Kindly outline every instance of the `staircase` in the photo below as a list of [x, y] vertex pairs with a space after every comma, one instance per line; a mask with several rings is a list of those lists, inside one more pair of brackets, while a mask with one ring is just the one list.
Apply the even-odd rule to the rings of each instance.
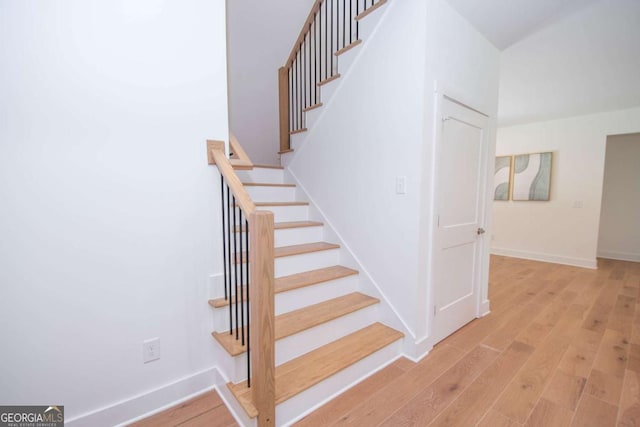
[[[325, 241], [326, 227], [321, 221], [310, 219], [310, 203], [301, 200], [295, 185], [287, 182], [283, 168], [255, 166], [253, 170], [236, 172], [258, 209], [268, 209], [274, 213], [275, 269], [275, 381], [276, 425], [283, 425], [298, 418], [314, 407], [332, 397], [396, 358], [400, 354], [402, 333], [379, 322], [378, 299], [359, 292], [359, 271], [340, 264], [344, 254], [339, 244]], [[247, 387], [246, 347], [226, 329], [229, 305], [235, 303], [235, 299], [214, 298], [209, 301], [214, 313], [216, 330], [211, 334], [232, 360], [233, 369], [229, 373], [228, 390], [242, 407], [246, 416], [245, 423], [250, 425], [259, 414], [253, 403], [251, 388]], [[235, 233], [244, 234], [243, 227], [236, 227]], [[237, 263], [242, 260], [240, 256], [232, 256]]]
[[[382, 323], [382, 319], [392, 321], [379, 299], [363, 291], [375, 291], [361, 277], [353, 255], [340, 246], [336, 233], [325, 224], [322, 217], [281, 166], [254, 166], [233, 135], [230, 141], [232, 156], [228, 161], [224, 154], [224, 143], [211, 141], [209, 162], [217, 165], [222, 175], [223, 235], [225, 284], [209, 302], [214, 312], [213, 338], [219, 347], [219, 369], [227, 384], [219, 389], [242, 425], [275, 426], [288, 425], [402, 355], [403, 333]], [[378, 11], [388, 0], [316, 0], [285, 64], [279, 71], [280, 151], [282, 164], [287, 164], [339, 86], [341, 74], [347, 71], [365, 37], [373, 31], [383, 15]]]

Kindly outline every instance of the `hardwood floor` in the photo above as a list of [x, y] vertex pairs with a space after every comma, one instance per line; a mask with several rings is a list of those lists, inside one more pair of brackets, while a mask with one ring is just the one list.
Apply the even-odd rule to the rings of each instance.
[[598, 271], [510, 258], [493, 256], [491, 262], [489, 293], [492, 313], [483, 318], [475, 320], [437, 345], [428, 356], [416, 364], [404, 359], [400, 359], [304, 418], [296, 426], [506, 426], [640, 426], [640, 263], [600, 260]]
[[[406, 359], [398, 360], [301, 420], [296, 426], [481, 426], [485, 427], [550, 426], [640, 426], [640, 263], [600, 260], [598, 271], [510, 258], [493, 256], [491, 262], [489, 293], [492, 313], [470, 323], [437, 345], [428, 356], [416, 364]], [[213, 391], [133, 425], [137, 427], [156, 426], [203, 426], [222, 427], [237, 425], [215, 391]]]
[[186, 427], [225, 427], [238, 426], [233, 417], [216, 391], [212, 390], [174, 407], [130, 425], [130, 427], [173, 427], [177, 426]]

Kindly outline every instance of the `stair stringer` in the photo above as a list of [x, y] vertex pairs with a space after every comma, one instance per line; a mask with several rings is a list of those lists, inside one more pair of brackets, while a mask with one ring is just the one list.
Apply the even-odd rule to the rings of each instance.
[[340, 245], [340, 264], [359, 271], [358, 291], [380, 300], [378, 309], [379, 321], [405, 334], [402, 347], [402, 356], [416, 361], [422, 358], [425, 354], [415, 357], [416, 351], [415, 347], [416, 335], [404, 321], [389, 299], [377, 284], [362, 262], [358, 258], [345, 240], [336, 230], [330, 218], [326, 216], [306, 190], [304, 186], [297, 178], [293, 172], [285, 167], [285, 174], [291, 181], [295, 182], [298, 199], [309, 201], [309, 219], [324, 222], [325, 238]]
[[305, 113], [305, 124], [307, 132], [297, 133], [290, 136], [290, 146], [293, 151], [280, 154], [282, 166], [287, 166], [294, 157], [297, 150], [301, 148], [306, 140], [312, 133], [316, 123], [320, 121], [329, 108], [332, 101], [348, 79], [347, 78], [352, 65], [356, 63], [366, 48], [367, 40], [373, 37], [385, 19], [395, 2], [390, 0], [386, 4], [358, 22], [360, 27], [359, 34], [362, 43], [337, 57], [337, 71], [341, 77], [320, 87], [320, 99], [323, 105], [319, 108], [311, 110]]

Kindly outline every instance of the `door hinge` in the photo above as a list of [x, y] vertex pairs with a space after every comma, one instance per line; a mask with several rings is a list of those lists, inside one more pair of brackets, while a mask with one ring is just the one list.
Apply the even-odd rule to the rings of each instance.
[[434, 304], [433, 313], [434, 318], [437, 312], [436, 304], [435, 306]]

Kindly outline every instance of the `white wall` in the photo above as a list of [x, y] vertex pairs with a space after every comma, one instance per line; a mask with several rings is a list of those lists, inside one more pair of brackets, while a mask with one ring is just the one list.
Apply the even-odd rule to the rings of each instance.
[[607, 138], [601, 213], [600, 221], [598, 247], [598, 257], [620, 259], [640, 262], [640, 134], [634, 134], [611, 136]]
[[[217, 172], [206, 163], [205, 138], [227, 139], [227, 127], [224, 1], [185, 0], [106, 1], [88, 0], [41, 1], [0, 1], [0, 246], [0, 335], [3, 349], [0, 355], [0, 401], [4, 404], [62, 404], [68, 421], [114, 404], [114, 410], [79, 420], [78, 425], [111, 425], [196, 391], [202, 370], [212, 379], [211, 314], [208, 309], [208, 276], [219, 270], [217, 206], [215, 196]], [[161, 360], [142, 364], [142, 340], [154, 337], [161, 338]], [[176, 381], [180, 384], [139, 405], [127, 405], [131, 398], [159, 390]]]
[[604, 171], [605, 148], [608, 135], [638, 132], [640, 128], [640, 108], [631, 109], [502, 128], [498, 129], [496, 156], [523, 153], [553, 151], [551, 191], [551, 200], [547, 202], [494, 202], [494, 223], [492, 249], [494, 253], [595, 268]]
[[[452, 95], [464, 96], [492, 112], [496, 111], [498, 52], [442, 0], [406, 0], [389, 2], [378, 28], [364, 43], [352, 66], [346, 73], [341, 69], [340, 85], [290, 163], [291, 171], [329, 220], [404, 322], [413, 340], [422, 340], [428, 332], [427, 297], [430, 231], [433, 205], [431, 197], [434, 132], [434, 80]], [[395, 181], [398, 176], [407, 177], [407, 195], [395, 195]]]
[[500, 126], [507, 126], [631, 108], [640, 105], [640, 91], [638, 42], [640, 38], [640, 2], [636, 0], [598, 0], [504, 50], [501, 56], [500, 111]]
[[[384, 6], [384, 16], [376, 32], [364, 42], [358, 57], [348, 71], [341, 69], [340, 86], [307, 137], [290, 165], [290, 169], [362, 263], [410, 327], [416, 329], [415, 297], [417, 277], [420, 194], [420, 155], [423, 145], [423, 99], [426, 4], [420, 0], [392, 1]], [[407, 195], [395, 195], [395, 176], [407, 176]]]
[[[429, 293], [430, 279], [432, 269], [428, 261], [430, 254], [431, 230], [435, 223], [434, 212], [438, 209], [433, 198], [437, 197], [435, 186], [437, 185], [435, 173], [437, 165], [436, 141], [439, 136], [438, 130], [441, 124], [434, 98], [434, 93], [448, 96], [488, 116], [488, 146], [485, 155], [487, 159], [493, 158], [495, 148], [498, 101], [499, 69], [499, 51], [445, 0], [432, 0], [427, 16], [427, 64], [425, 70], [425, 110], [424, 114], [425, 138], [425, 147], [422, 170], [422, 182], [421, 245], [419, 271], [421, 285], [416, 299], [418, 306], [433, 307]], [[484, 239], [482, 245], [484, 246], [480, 288], [482, 304], [480, 315], [488, 312], [488, 279], [489, 245], [488, 239]], [[418, 338], [426, 339], [425, 344], [430, 344], [428, 340], [431, 320], [431, 310], [420, 310], [418, 323], [420, 327]], [[491, 227], [491, 201], [489, 188], [485, 197], [484, 227], [490, 231]], [[434, 287], [439, 285], [433, 282]]]
[[313, 0], [274, 0], [266, 1], [244, 0], [228, 0], [228, 52], [230, 127], [253, 161], [257, 163], [279, 164], [278, 74], [278, 69], [283, 66], [314, 2]]

